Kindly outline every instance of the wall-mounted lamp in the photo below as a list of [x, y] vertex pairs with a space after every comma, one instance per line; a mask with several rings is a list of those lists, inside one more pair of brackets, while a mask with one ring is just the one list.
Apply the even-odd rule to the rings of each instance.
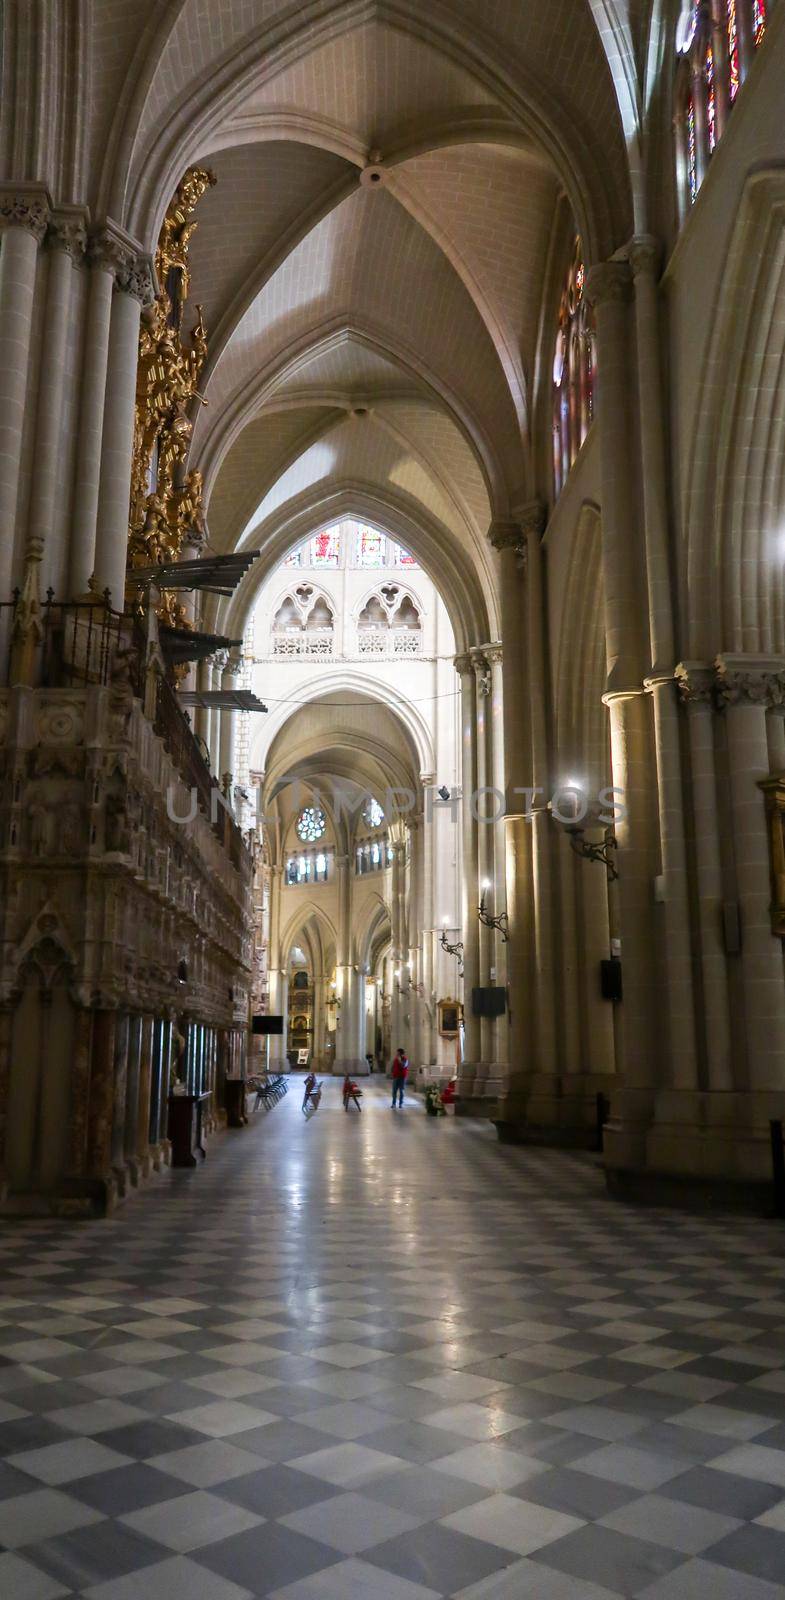
[[[448, 954], [456, 957], [458, 961], [458, 974], [461, 978], [464, 974], [464, 964], [463, 959], [464, 945], [462, 941], [457, 941], [452, 943], [447, 940], [448, 925], [446, 918], [443, 924], [440, 941], [441, 948]], [[456, 929], [451, 931], [460, 931]]]
[[499, 931], [504, 943], [509, 942], [509, 919], [506, 911], [494, 917], [486, 908], [486, 894], [490, 887], [490, 882], [484, 881], [482, 887], [481, 901], [478, 910], [478, 917], [482, 926]]
[[[609, 882], [617, 881], [619, 874], [611, 853], [617, 849], [617, 842], [613, 826], [604, 825], [598, 818], [596, 807], [592, 810], [581, 787], [577, 784], [569, 783], [560, 792], [558, 809], [554, 800], [549, 807], [553, 820], [563, 827], [568, 837], [571, 849], [583, 859], [600, 863], [605, 866]], [[574, 800], [574, 816], [565, 815], [561, 808], [563, 795], [570, 795]], [[603, 826], [603, 841], [587, 839], [586, 835], [587, 829], [595, 829]]]

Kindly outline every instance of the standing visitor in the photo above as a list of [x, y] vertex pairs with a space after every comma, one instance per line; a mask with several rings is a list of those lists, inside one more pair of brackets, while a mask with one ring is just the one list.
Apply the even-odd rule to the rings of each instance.
[[399, 1047], [392, 1065], [392, 1108], [396, 1108], [396, 1102], [401, 1109], [404, 1103], [404, 1088], [409, 1070], [409, 1060], [403, 1047]]

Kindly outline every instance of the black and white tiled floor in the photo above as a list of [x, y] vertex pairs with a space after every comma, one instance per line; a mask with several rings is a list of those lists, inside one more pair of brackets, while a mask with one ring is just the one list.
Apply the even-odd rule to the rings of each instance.
[[78, 1226], [32, 1221], [0, 1234], [0, 1594], [8, 1600], [53, 1600], [72, 1593], [98, 1600], [368, 1600], [590, 1600], [785, 1600], [785, 1229], [782, 1224], [628, 1209], [607, 1200], [591, 1159], [500, 1147], [486, 1125], [427, 1119], [418, 1103], [392, 1113], [386, 1086], [366, 1090], [364, 1113], [343, 1113], [337, 1084], [328, 1081], [319, 1113], [302, 1118], [300, 1085], [250, 1129], [215, 1140], [202, 1171], [165, 1174], [110, 1221]]

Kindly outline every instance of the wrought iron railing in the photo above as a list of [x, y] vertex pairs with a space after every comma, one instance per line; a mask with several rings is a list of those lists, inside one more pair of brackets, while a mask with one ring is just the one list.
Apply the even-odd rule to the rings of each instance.
[[[24, 619], [32, 642], [31, 680], [37, 685], [46, 688], [67, 687], [75, 683], [92, 683], [105, 686], [110, 680], [116, 656], [121, 645], [132, 645], [126, 663], [135, 692], [140, 693], [144, 672], [143, 629], [141, 651], [139, 638], [126, 615], [111, 608], [108, 590], [101, 601], [63, 602], [56, 600], [50, 587], [32, 618], [28, 613]], [[12, 680], [15, 652], [15, 624], [22, 613], [20, 590], [15, 590], [10, 602], [0, 603], [0, 635], [3, 639], [2, 683], [8, 685]]]

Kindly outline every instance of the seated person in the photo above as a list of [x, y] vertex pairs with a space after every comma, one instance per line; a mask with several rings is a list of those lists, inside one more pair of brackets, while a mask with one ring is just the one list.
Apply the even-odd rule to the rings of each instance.
[[457, 1085], [457, 1079], [453, 1078], [448, 1083], [442, 1092], [440, 1097], [443, 1105], [445, 1106], [454, 1104], [456, 1099]]

